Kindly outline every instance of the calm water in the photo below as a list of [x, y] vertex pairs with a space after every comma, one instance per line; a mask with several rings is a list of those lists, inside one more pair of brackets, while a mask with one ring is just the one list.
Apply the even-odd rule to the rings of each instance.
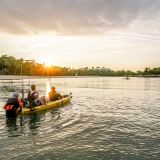
[[24, 89], [28, 90], [30, 83], [35, 83], [42, 96], [47, 93], [48, 84], [55, 85], [58, 91], [65, 94], [72, 91], [73, 97], [70, 104], [64, 107], [35, 115], [29, 116], [23, 116], [11, 121], [6, 119], [2, 107], [7, 97], [11, 95], [11, 93], [17, 90], [20, 92], [22, 84], [22, 80], [0, 80], [0, 153], [0, 160], [24, 160], [37, 160], [41, 159], [48, 160], [129, 160], [156, 160], [160, 159], [160, 79], [152, 78], [131, 78], [129, 81], [122, 78], [103, 78], [105, 77], [93, 78], [89, 77], [87, 78], [70, 78], [32, 79], [26, 79], [23, 81]]

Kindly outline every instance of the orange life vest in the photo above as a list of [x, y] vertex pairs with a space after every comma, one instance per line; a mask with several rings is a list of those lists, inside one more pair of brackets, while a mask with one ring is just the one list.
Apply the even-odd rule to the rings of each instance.
[[17, 98], [9, 98], [7, 101], [6, 106], [5, 104], [4, 108], [6, 111], [12, 110], [14, 110], [18, 109], [19, 105], [19, 102]]

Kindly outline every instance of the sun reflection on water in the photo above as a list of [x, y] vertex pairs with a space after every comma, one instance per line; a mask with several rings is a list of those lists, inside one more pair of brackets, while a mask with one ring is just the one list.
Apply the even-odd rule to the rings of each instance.
[[48, 94], [50, 90], [50, 83], [48, 79], [46, 86], [46, 96], [48, 99]]

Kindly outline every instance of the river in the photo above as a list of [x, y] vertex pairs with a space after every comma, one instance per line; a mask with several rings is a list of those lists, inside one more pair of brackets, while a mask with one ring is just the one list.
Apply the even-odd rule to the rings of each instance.
[[[38, 159], [47, 160], [119, 160], [156, 160], [160, 159], [160, 78], [139, 78], [133, 77], [128, 80], [121, 77], [66, 77], [57, 78], [52, 77], [48, 78], [38, 78], [10, 79], [10, 77], [5, 79], [0, 79], [0, 160], [40, 160]], [[9, 120], [5, 117], [5, 113], [3, 109], [6, 99], [12, 95], [12, 93], [16, 91], [21, 92], [22, 87], [25, 91], [29, 90], [30, 84], [36, 84], [37, 88], [41, 95], [46, 95], [50, 86], [55, 86], [60, 93], [65, 94], [72, 92], [72, 96], [71, 103], [63, 107], [44, 112], [34, 115], [24, 116], [20, 116], [13, 120]]]

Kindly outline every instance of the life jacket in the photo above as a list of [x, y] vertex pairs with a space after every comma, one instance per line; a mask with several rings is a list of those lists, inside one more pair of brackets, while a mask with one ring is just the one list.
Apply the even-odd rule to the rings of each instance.
[[[35, 92], [31, 93], [28, 95], [28, 100], [35, 100], [37, 98], [38, 98], [37, 95], [39, 95], [37, 91], [35, 91]], [[36, 95], [37, 94], [37, 95]]]
[[6, 105], [4, 107], [5, 110], [7, 111], [11, 110], [9, 111], [13, 110], [17, 110], [19, 106], [19, 103], [17, 98], [9, 98], [7, 101]]

